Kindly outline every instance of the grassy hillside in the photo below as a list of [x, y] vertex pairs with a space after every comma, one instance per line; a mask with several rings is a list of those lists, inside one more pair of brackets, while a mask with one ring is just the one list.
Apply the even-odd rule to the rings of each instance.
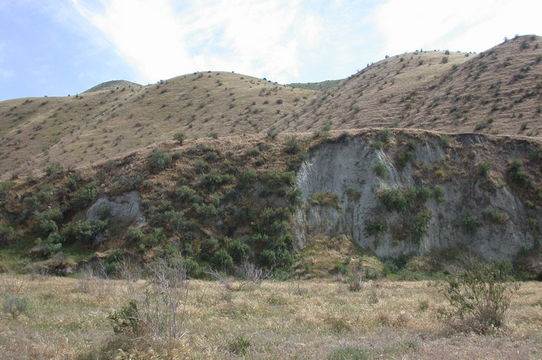
[[140, 86], [115, 82], [103, 85], [92, 91], [70, 97], [18, 99], [0, 102], [0, 170], [21, 173], [42, 169], [49, 164], [60, 161], [64, 166], [80, 166], [140, 148], [155, 142], [171, 139], [175, 132], [182, 131], [188, 139], [256, 133], [268, 128], [277, 121], [307, 104], [316, 95], [314, 91], [282, 86], [249, 76], [220, 72], [204, 72], [178, 77], [154, 85]]
[[342, 129], [380, 126], [385, 127], [428, 129], [449, 132], [477, 132], [497, 134], [516, 134], [539, 137], [542, 133], [542, 38], [535, 36], [522, 36], [508, 41], [478, 55], [442, 52], [419, 52], [394, 56], [381, 61], [352, 76], [331, 90], [327, 91], [312, 102], [308, 107], [284, 120], [279, 127], [287, 131], [313, 131], [328, 125], [334, 129]]

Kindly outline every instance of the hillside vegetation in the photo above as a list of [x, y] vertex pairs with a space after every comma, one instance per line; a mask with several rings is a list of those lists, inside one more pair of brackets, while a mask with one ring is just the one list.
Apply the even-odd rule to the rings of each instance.
[[18, 99], [0, 102], [0, 171], [10, 170], [20, 174], [42, 169], [51, 163], [60, 162], [65, 166], [83, 166], [171, 138], [175, 132], [182, 131], [188, 139], [258, 133], [270, 127], [281, 118], [308, 103], [316, 95], [314, 91], [283, 86], [249, 76], [220, 72], [203, 72], [175, 78], [152, 85], [140, 86], [115, 82], [103, 85], [82, 94], [68, 97]]
[[535, 36], [522, 36], [505, 42], [478, 55], [440, 51], [416, 52], [389, 57], [355, 74], [313, 100], [308, 106], [284, 119], [278, 127], [286, 132], [311, 131], [327, 126], [333, 129], [345, 129], [369, 127], [415, 128], [457, 133], [464, 132], [476, 132], [496, 134], [522, 135], [540, 137], [542, 132], [542, 38]]

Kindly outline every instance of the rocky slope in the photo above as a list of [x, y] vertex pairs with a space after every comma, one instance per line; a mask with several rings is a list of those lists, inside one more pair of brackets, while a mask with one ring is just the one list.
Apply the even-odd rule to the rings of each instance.
[[318, 145], [312, 152], [309, 159], [302, 165], [297, 177], [297, 186], [301, 190], [304, 206], [297, 209], [293, 228], [300, 247], [315, 235], [323, 233], [331, 236], [350, 235], [359, 246], [383, 258], [421, 255], [459, 248], [487, 259], [502, 259], [515, 260], [520, 253], [540, 245], [542, 241], [539, 225], [542, 221], [541, 201], [542, 191], [539, 179], [541, 149], [521, 140], [489, 138], [478, 134], [467, 134], [444, 138], [432, 133], [401, 133], [398, 137], [387, 129], [368, 137], [345, 137], [342, 141]]
[[[417, 131], [372, 130], [329, 135], [272, 138], [257, 136], [191, 141], [180, 147], [173, 142], [162, 144], [161, 149], [147, 149], [83, 171], [57, 169], [42, 178], [2, 183], [0, 195], [0, 231], [4, 244], [0, 251], [0, 259], [14, 253], [19, 254], [18, 264], [28, 262], [31, 255], [37, 263], [25, 269], [53, 267], [54, 271], [65, 271], [58, 254], [85, 261], [97, 250], [114, 271], [117, 262], [126, 257], [147, 261], [164, 256], [183, 259], [196, 277], [207, 267], [231, 269], [234, 264], [246, 260], [254, 261], [261, 266], [289, 270], [296, 261], [294, 249], [303, 247], [320, 235], [349, 237], [368, 254], [383, 258], [395, 258], [447, 252], [472, 253], [488, 259], [521, 260], [526, 253], [540, 253], [542, 214], [542, 147], [539, 142], [505, 137], [490, 137], [478, 134], [448, 135]], [[63, 263], [73, 270], [76, 262]]]

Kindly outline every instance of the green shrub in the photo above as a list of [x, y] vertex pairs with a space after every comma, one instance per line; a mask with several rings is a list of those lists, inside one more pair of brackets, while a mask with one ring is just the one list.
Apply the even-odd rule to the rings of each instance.
[[484, 218], [485, 218], [489, 221], [495, 224], [499, 224], [503, 225], [504, 224], [508, 221], [509, 217], [507, 213], [498, 209], [487, 207], [487, 208], [483, 210], [482, 214]]
[[478, 165], [479, 171], [481, 176], [486, 177], [488, 174], [492, 166], [492, 164], [486, 161], [481, 161]]
[[188, 204], [201, 203], [204, 201], [203, 200], [196, 191], [188, 186], [184, 185], [182, 185], [175, 190], [175, 196], [177, 200]]
[[374, 171], [377, 176], [381, 178], [385, 178], [388, 176], [389, 172], [389, 171], [387, 167], [384, 163], [377, 163], [373, 168]]
[[216, 267], [223, 270], [228, 270], [233, 268], [233, 264], [234, 264], [232, 257], [229, 255], [227, 251], [223, 249], [220, 249], [214, 253], [211, 259], [212, 264]]
[[93, 222], [85, 220], [80, 220], [69, 223], [64, 227], [63, 232], [67, 239], [70, 243], [79, 242], [85, 244], [90, 244], [93, 239], [101, 232], [105, 230], [106, 223], [102, 221], [97, 221]]
[[289, 137], [286, 141], [284, 151], [288, 154], [293, 155], [299, 153], [302, 149], [300, 143], [298, 139], [294, 137]]
[[53, 220], [45, 219], [39, 219], [37, 223], [34, 229], [34, 230], [39, 236], [43, 237], [47, 237], [50, 233], [57, 232], [58, 232], [58, 227], [57, 223]]
[[210, 189], [214, 189], [220, 186], [231, 183], [233, 180], [233, 176], [228, 174], [222, 174], [216, 170], [212, 170], [207, 174], [203, 175], [200, 179], [201, 185], [205, 187]]
[[53, 232], [48, 235], [46, 242], [53, 247], [55, 247], [56, 244], [63, 244], [65, 241], [65, 237], [61, 234], [57, 232]]
[[365, 226], [365, 231], [366, 235], [371, 236], [375, 236], [387, 230], [387, 226], [386, 222], [382, 222], [377, 220], [375, 221], [371, 221], [366, 223]]
[[516, 159], [511, 161], [509, 165], [508, 174], [511, 180], [515, 183], [519, 185], [526, 185], [530, 183], [529, 178], [526, 172], [524, 171], [523, 167], [523, 163], [520, 159]]
[[397, 158], [397, 162], [400, 168], [401, 168], [405, 167], [408, 162], [412, 159], [413, 155], [414, 154], [410, 151], [406, 151]]
[[447, 280], [440, 290], [449, 303], [449, 307], [439, 312], [447, 324], [460, 331], [471, 332], [485, 334], [503, 326], [505, 322], [505, 316], [510, 306], [512, 296], [518, 287], [507, 283], [508, 275], [500, 263], [483, 263], [473, 260], [467, 264], [464, 271]]
[[361, 347], [345, 347], [343, 348], [339, 348], [332, 351], [329, 355], [327, 359], [330, 360], [365, 360], [370, 359], [371, 353], [368, 349]]
[[386, 129], [387, 130], [379, 130], [376, 135], [377, 140], [383, 142], [381, 143], [387, 144], [389, 141], [392, 135], [392, 133], [391, 131]]
[[63, 173], [64, 169], [62, 165], [60, 163], [56, 162], [52, 164], [44, 169], [45, 174], [48, 176], [52, 177], [56, 177]]
[[98, 192], [98, 182], [90, 182], [77, 192], [74, 197], [72, 201], [72, 207], [77, 210], [81, 210], [87, 207], [90, 203], [96, 199]]
[[388, 211], [396, 211], [400, 212], [409, 209], [410, 204], [408, 197], [404, 194], [402, 190], [398, 189], [385, 189], [379, 193], [379, 197], [381, 201], [385, 207]]
[[167, 238], [165, 232], [163, 228], [159, 227], [160, 228], [155, 228], [152, 233], [144, 237], [144, 242], [139, 244], [140, 248], [144, 249], [146, 248], [150, 248], [159, 244], [164, 243]]
[[244, 337], [244, 336], [240, 335], [233, 341], [228, 345], [228, 351], [232, 353], [239, 356], [243, 356], [247, 354], [246, 353], [251, 344], [249, 340]]
[[143, 242], [145, 237], [145, 234], [139, 229], [141, 228], [129, 226], [126, 232], [126, 238], [129, 243], [135, 244], [139, 244]]
[[435, 200], [439, 203], [442, 203], [444, 200], [444, 188], [440, 185], [435, 185], [433, 188], [433, 192]]
[[420, 243], [421, 239], [426, 235], [428, 228], [430, 220], [432, 216], [431, 210], [425, 209], [418, 212], [414, 217], [410, 225], [410, 237], [412, 241], [416, 243]]
[[467, 212], [461, 217], [461, 225], [464, 232], [471, 235], [474, 235], [477, 231], [481, 224], [477, 217]]
[[258, 259], [260, 264], [264, 267], [271, 268], [275, 267], [275, 266], [277, 262], [277, 257], [274, 251], [272, 250], [266, 249], [268, 250], [264, 250], [259, 254]]
[[248, 245], [242, 241], [238, 239], [229, 242], [227, 245], [228, 252], [236, 263], [240, 263], [248, 259], [250, 253], [250, 249]]
[[203, 174], [209, 171], [210, 165], [206, 161], [202, 159], [198, 159], [194, 164], [194, 166], [196, 170], [197, 173], [202, 174]]
[[339, 207], [338, 202], [338, 196], [335, 194], [331, 192], [327, 191], [323, 191], [321, 192], [315, 193], [311, 195], [310, 200], [310, 204], [314, 206], [328, 206], [337, 208]]
[[4, 295], [3, 308], [3, 312], [10, 315], [13, 318], [17, 318], [19, 315], [24, 314], [28, 311], [28, 301], [24, 298], [17, 296], [6, 294], [8, 295]]
[[171, 156], [160, 149], [154, 149], [149, 158], [148, 163], [149, 169], [151, 173], [156, 174], [164, 170], [169, 167], [172, 161]]
[[140, 318], [136, 301], [132, 300], [126, 305], [119, 310], [109, 314], [107, 318], [110, 320], [114, 333], [131, 336], [141, 335], [142, 331]]
[[105, 221], [109, 219], [111, 217], [112, 213], [112, 209], [110, 204], [104, 203], [102, 204], [101, 204], [97, 210], [97, 215], [100, 220]]
[[285, 172], [269, 171], [263, 171], [259, 173], [259, 178], [264, 184], [270, 188], [275, 189], [282, 186], [290, 186], [294, 184], [296, 174], [292, 171]]
[[186, 137], [184, 133], [180, 131], [178, 131], [173, 135], [173, 139], [180, 145], [182, 145]]
[[7, 198], [7, 195], [12, 185], [11, 181], [6, 180], [4, 181], [0, 181], [0, 206], [4, 200]]
[[250, 170], [246, 170], [240, 175], [239, 180], [239, 185], [243, 188], [245, 188], [251, 186], [256, 181], [257, 177], [256, 173], [254, 171]]
[[215, 253], [220, 247], [220, 243], [218, 239], [211, 237], [204, 240], [201, 245], [202, 257], [204, 259]]

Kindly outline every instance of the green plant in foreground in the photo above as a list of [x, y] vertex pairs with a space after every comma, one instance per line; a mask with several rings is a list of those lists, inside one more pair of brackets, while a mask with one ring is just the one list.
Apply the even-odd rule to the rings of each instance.
[[240, 335], [233, 341], [229, 344], [228, 349], [230, 352], [236, 355], [241, 355], [239, 356], [245, 355], [247, 351], [250, 346], [251, 345], [249, 340], [244, 337], [244, 336]]
[[328, 360], [362, 360], [369, 359], [371, 353], [368, 349], [361, 347], [345, 347], [343, 348], [339, 348], [332, 351], [328, 356]]
[[510, 306], [512, 295], [517, 290], [517, 286], [506, 282], [509, 278], [506, 269], [502, 263], [483, 263], [473, 259], [466, 266], [464, 271], [457, 275], [448, 279], [444, 285], [439, 289], [449, 303], [448, 307], [440, 311], [439, 316], [456, 330], [486, 334], [504, 326], [506, 314]]
[[26, 313], [28, 309], [28, 301], [24, 298], [18, 296], [10, 295], [5, 295], [3, 305], [3, 312], [9, 314], [12, 318], [16, 318], [20, 315]]

